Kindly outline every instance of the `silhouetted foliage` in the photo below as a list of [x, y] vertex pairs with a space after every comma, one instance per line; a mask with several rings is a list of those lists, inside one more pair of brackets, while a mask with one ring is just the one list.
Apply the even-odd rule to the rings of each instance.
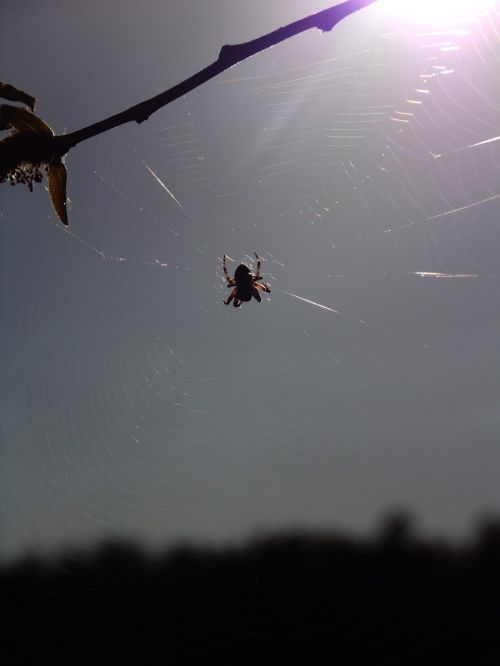
[[[34, 111], [36, 100], [34, 97], [17, 88], [10, 84], [4, 82], [0, 82], [0, 98], [6, 99], [24, 104], [30, 108], [33, 113]], [[0, 129], [5, 129], [0, 124]]]
[[63, 224], [68, 225], [66, 202], [66, 189], [67, 171], [60, 157], [55, 152], [55, 136], [53, 131], [47, 123], [34, 114], [20, 107], [9, 105], [0, 105], [0, 130], [10, 130], [10, 134], [0, 141], [0, 183], [8, 181], [11, 185], [26, 184], [31, 192], [34, 184], [42, 181], [45, 172], [48, 177], [48, 189], [54, 209], [60, 220]]
[[195, 664], [205, 662], [240, 664], [455, 664], [458, 660], [480, 665], [500, 663], [500, 523], [491, 521], [480, 530], [474, 543], [457, 547], [415, 538], [405, 517], [393, 517], [372, 540], [330, 535], [288, 534], [261, 539], [243, 547], [224, 550], [182, 547], [156, 557], [133, 545], [106, 544], [89, 557], [74, 553], [64, 555], [52, 564], [32, 558], [2, 570], [4, 617], [3, 664], [47, 664], [98, 665], [123, 663], [160, 664]]

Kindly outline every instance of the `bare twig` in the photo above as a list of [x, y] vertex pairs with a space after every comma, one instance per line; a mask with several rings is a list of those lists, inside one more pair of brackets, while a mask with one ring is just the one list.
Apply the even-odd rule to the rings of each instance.
[[312, 28], [317, 28], [323, 31], [329, 31], [339, 22], [351, 14], [378, 0], [347, 0], [347, 1], [296, 21], [258, 38], [241, 44], [223, 46], [216, 61], [194, 75], [164, 92], [113, 116], [66, 135], [56, 137], [57, 153], [62, 156], [79, 143], [114, 128], [133, 121], [140, 123], [146, 120], [155, 112], [169, 103], [182, 96], [234, 65], [258, 53]]
[[[24, 183], [32, 190], [33, 182], [41, 182], [44, 172], [48, 175], [50, 197], [57, 215], [64, 224], [68, 224], [66, 205], [66, 169], [61, 158], [75, 145], [114, 128], [133, 121], [140, 123], [165, 105], [182, 96], [234, 65], [258, 53], [312, 28], [329, 31], [344, 18], [378, 0], [347, 0], [342, 3], [287, 25], [256, 39], [240, 44], [223, 46], [216, 61], [194, 75], [164, 92], [113, 116], [66, 135], [56, 135], [46, 122], [34, 114], [18, 106], [0, 105], [0, 129], [11, 129], [11, 134], [0, 141], [0, 182]], [[8, 84], [0, 83], [0, 96], [26, 104], [33, 110], [35, 102], [34, 98]]]

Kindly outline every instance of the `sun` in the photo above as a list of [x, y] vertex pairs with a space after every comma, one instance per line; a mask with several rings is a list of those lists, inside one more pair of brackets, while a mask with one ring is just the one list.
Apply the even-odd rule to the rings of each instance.
[[379, 7], [385, 11], [389, 12], [394, 17], [399, 17], [417, 21], [437, 20], [442, 21], [448, 20], [459, 21], [467, 21], [478, 17], [491, 11], [497, 0], [380, 0]]

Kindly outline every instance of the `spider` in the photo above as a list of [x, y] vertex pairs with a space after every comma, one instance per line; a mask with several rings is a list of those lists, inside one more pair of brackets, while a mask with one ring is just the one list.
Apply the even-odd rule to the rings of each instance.
[[258, 255], [254, 252], [257, 262], [257, 271], [255, 275], [251, 273], [249, 268], [244, 264], [240, 264], [236, 270], [233, 278], [230, 277], [226, 267], [226, 254], [223, 258], [223, 271], [227, 282], [227, 286], [233, 288], [228, 299], [223, 302], [227, 305], [233, 300], [234, 307], [239, 307], [243, 301], [247, 302], [251, 300], [252, 296], [258, 301], [261, 302], [260, 290], [271, 294], [271, 290], [265, 283], [259, 284], [263, 279], [260, 273], [261, 260]]

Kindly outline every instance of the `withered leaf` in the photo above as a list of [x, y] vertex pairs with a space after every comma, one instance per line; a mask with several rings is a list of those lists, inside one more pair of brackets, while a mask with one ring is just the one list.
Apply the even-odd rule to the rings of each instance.
[[0, 105], [0, 129], [12, 128], [20, 132], [29, 131], [53, 135], [53, 131], [47, 123], [34, 114], [23, 108], [10, 105]]
[[53, 207], [58, 217], [63, 224], [67, 226], [68, 222], [66, 202], [66, 190], [67, 172], [63, 162], [50, 165], [48, 176], [48, 187]]
[[34, 111], [36, 101], [34, 97], [16, 88], [10, 84], [0, 82], [0, 97], [7, 99], [11, 101], [20, 102], [26, 105], [33, 111]]

